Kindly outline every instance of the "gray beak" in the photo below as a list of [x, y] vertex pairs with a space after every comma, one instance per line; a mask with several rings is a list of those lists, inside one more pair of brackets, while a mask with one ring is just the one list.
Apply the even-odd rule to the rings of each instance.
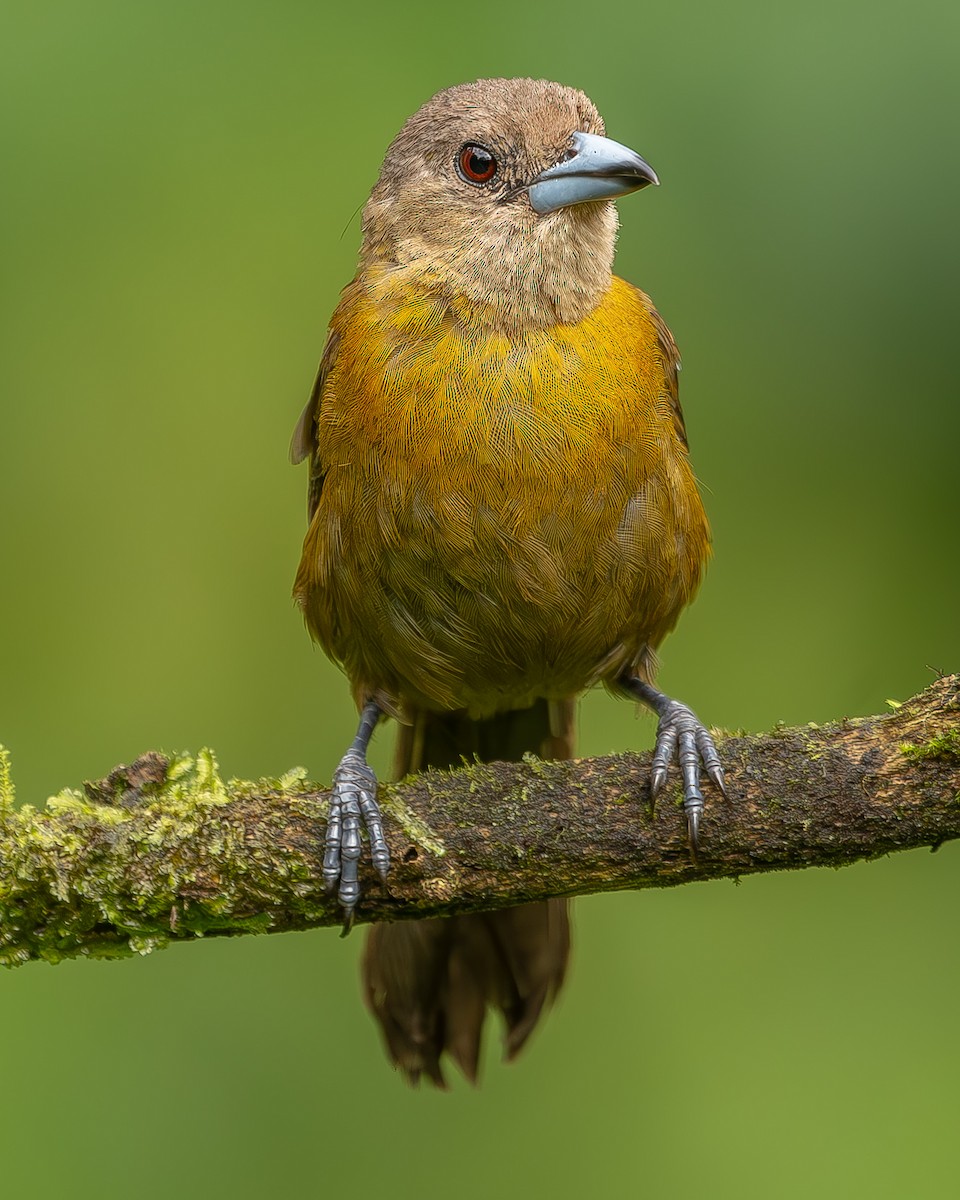
[[651, 184], [658, 185], [660, 181], [653, 169], [631, 149], [610, 139], [577, 131], [571, 138], [571, 157], [539, 174], [529, 186], [528, 193], [531, 205], [537, 213], [544, 214], [572, 205], [603, 200], [627, 194]]

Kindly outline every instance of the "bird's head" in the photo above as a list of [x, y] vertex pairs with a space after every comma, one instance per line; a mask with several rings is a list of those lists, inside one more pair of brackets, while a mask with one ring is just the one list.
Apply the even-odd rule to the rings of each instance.
[[507, 330], [575, 322], [594, 308], [610, 285], [617, 218], [612, 198], [658, 182], [655, 172], [634, 151], [605, 137], [603, 122], [591, 101], [580, 91], [543, 80], [480, 80], [441, 91], [409, 118], [387, 151], [377, 183], [364, 210], [362, 261], [383, 263], [462, 303], [486, 323]]

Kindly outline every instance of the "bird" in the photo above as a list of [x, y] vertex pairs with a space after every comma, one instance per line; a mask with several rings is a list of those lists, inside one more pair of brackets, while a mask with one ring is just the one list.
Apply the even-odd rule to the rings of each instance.
[[[598, 109], [583, 92], [545, 79], [480, 79], [441, 90], [408, 118], [389, 147], [363, 213], [359, 266], [333, 313], [312, 392], [291, 438], [291, 460], [309, 460], [308, 526], [293, 592], [311, 636], [346, 673], [359, 714], [357, 733], [334, 773], [323, 858], [323, 879], [338, 896], [347, 932], [360, 899], [359, 866], [366, 834], [373, 867], [386, 881], [390, 863], [374, 773], [365, 756], [375, 728], [386, 718], [399, 722], [395, 773], [457, 766], [466, 758], [572, 757], [576, 698], [597, 683], [650, 707], [659, 717], [651, 770], [651, 795], [659, 793], [675, 760], [682, 774], [687, 841], [696, 853], [704, 806], [702, 772], [723, 792], [724, 772], [712, 736], [690, 708], [656, 689], [657, 649], [697, 590], [710, 552], [710, 532], [690, 457], [678, 392], [679, 352], [648, 295], [612, 273], [618, 217], [614, 199], [660, 182], [653, 168], [631, 148], [607, 137]], [[487, 1006], [504, 1014], [506, 1057], [517, 1054], [563, 982], [571, 942], [567, 901], [558, 898], [494, 913], [373, 925], [363, 957], [364, 992], [392, 1060], [413, 1084], [424, 1078], [444, 1088], [443, 1054], [475, 1081]]]

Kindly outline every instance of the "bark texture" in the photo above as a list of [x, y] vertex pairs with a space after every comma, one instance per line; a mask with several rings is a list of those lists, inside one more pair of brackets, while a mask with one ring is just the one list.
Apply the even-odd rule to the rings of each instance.
[[[699, 858], [693, 862], [686, 846], [676, 771], [651, 815], [648, 783], [649, 755], [629, 754], [570, 762], [474, 765], [452, 773], [431, 771], [380, 791], [393, 865], [387, 890], [364, 863], [358, 921], [392, 920], [497, 908], [551, 896], [664, 886], [770, 870], [841, 864], [960, 837], [960, 676], [947, 676], [887, 715], [778, 730], [761, 736], [718, 736], [730, 793], [726, 802], [709, 785]], [[65, 790], [42, 810], [15, 805], [7, 755], [0, 750], [0, 962], [10, 965], [82, 955], [116, 957], [202, 936], [285, 931], [340, 923], [338, 905], [324, 893], [320, 870], [327, 793], [310, 785], [301, 770], [261, 783], [222, 780], [209, 750], [191, 759], [152, 752], [79, 791]]]

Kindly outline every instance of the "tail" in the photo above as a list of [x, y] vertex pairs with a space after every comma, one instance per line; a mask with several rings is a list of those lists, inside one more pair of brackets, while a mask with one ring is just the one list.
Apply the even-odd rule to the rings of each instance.
[[[517, 1055], [564, 980], [570, 945], [568, 901], [550, 900], [493, 912], [448, 918], [373, 925], [369, 933], [362, 964], [364, 998], [382, 1030], [388, 1055], [413, 1084], [424, 1074], [440, 1088], [446, 1087], [439, 1059], [446, 1051], [469, 1080], [476, 1082], [483, 1026], [488, 1004], [503, 1013], [505, 1058]], [[518, 761], [530, 750], [544, 758], [572, 757], [575, 701], [538, 701], [531, 708], [508, 712], [480, 721], [472, 721], [462, 713], [417, 713], [412, 724], [400, 727], [395, 765], [398, 777], [426, 767], [458, 767], [463, 759]]]

